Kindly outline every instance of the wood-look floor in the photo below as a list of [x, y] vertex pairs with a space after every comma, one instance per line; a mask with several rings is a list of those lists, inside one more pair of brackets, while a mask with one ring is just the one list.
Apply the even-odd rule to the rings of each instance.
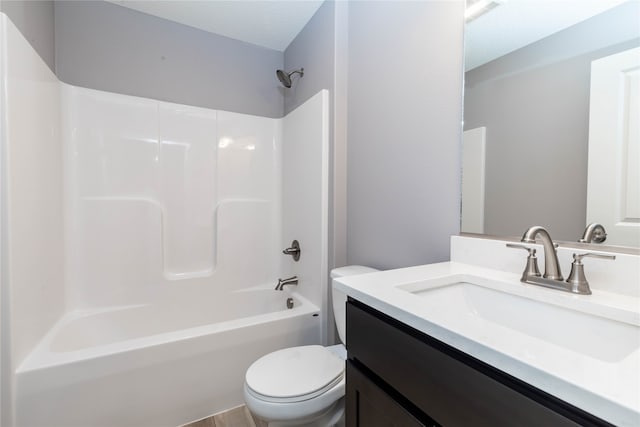
[[185, 427], [267, 427], [267, 423], [261, 420], [254, 418], [246, 406], [241, 406], [189, 424], [182, 426]]

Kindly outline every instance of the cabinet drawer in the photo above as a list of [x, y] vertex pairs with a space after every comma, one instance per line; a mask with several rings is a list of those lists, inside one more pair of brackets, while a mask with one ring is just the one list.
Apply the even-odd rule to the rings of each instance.
[[[501, 380], [487, 365], [385, 315], [351, 299], [347, 304], [347, 334], [349, 359], [363, 365], [382, 380], [444, 427], [466, 426], [550, 426], [609, 425], [530, 386], [529, 388], [549, 398], [551, 405], [539, 398], [531, 398], [519, 391], [514, 390], [511, 382], [520, 381], [503, 373], [505, 381]], [[478, 365], [484, 365], [487, 369], [478, 370]]]

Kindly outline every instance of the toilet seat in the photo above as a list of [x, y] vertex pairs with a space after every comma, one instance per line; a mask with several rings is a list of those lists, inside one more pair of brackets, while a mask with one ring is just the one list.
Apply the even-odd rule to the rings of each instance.
[[327, 348], [317, 345], [310, 345], [283, 349], [266, 355], [254, 362], [247, 371], [245, 380], [247, 392], [257, 399], [267, 402], [280, 403], [291, 403], [312, 399], [332, 389], [344, 379], [344, 360]]

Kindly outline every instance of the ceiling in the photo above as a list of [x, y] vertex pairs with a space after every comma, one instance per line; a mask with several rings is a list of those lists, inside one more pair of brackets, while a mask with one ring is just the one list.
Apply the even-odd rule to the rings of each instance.
[[324, 0], [264, 0], [260, 1], [242, 0], [202, 0], [198, 1], [184, 0], [158, 1], [142, 0], [106, 0], [112, 3], [196, 28], [278, 51], [284, 51], [295, 37], [307, 23], [320, 6]]
[[501, 0], [498, 5], [467, 24], [465, 32], [465, 71], [470, 70], [576, 24], [624, 2], [626, 0]]

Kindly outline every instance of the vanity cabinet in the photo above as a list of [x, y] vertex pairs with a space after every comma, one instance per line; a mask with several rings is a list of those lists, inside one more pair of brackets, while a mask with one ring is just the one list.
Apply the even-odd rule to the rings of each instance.
[[536, 426], [609, 426], [610, 424], [513, 377], [368, 306], [350, 298], [347, 304], [347, 331], [348, 349], [346, 399], [346, 427], [411, 426], [440, 426], [449, 427], [464, 426]]

